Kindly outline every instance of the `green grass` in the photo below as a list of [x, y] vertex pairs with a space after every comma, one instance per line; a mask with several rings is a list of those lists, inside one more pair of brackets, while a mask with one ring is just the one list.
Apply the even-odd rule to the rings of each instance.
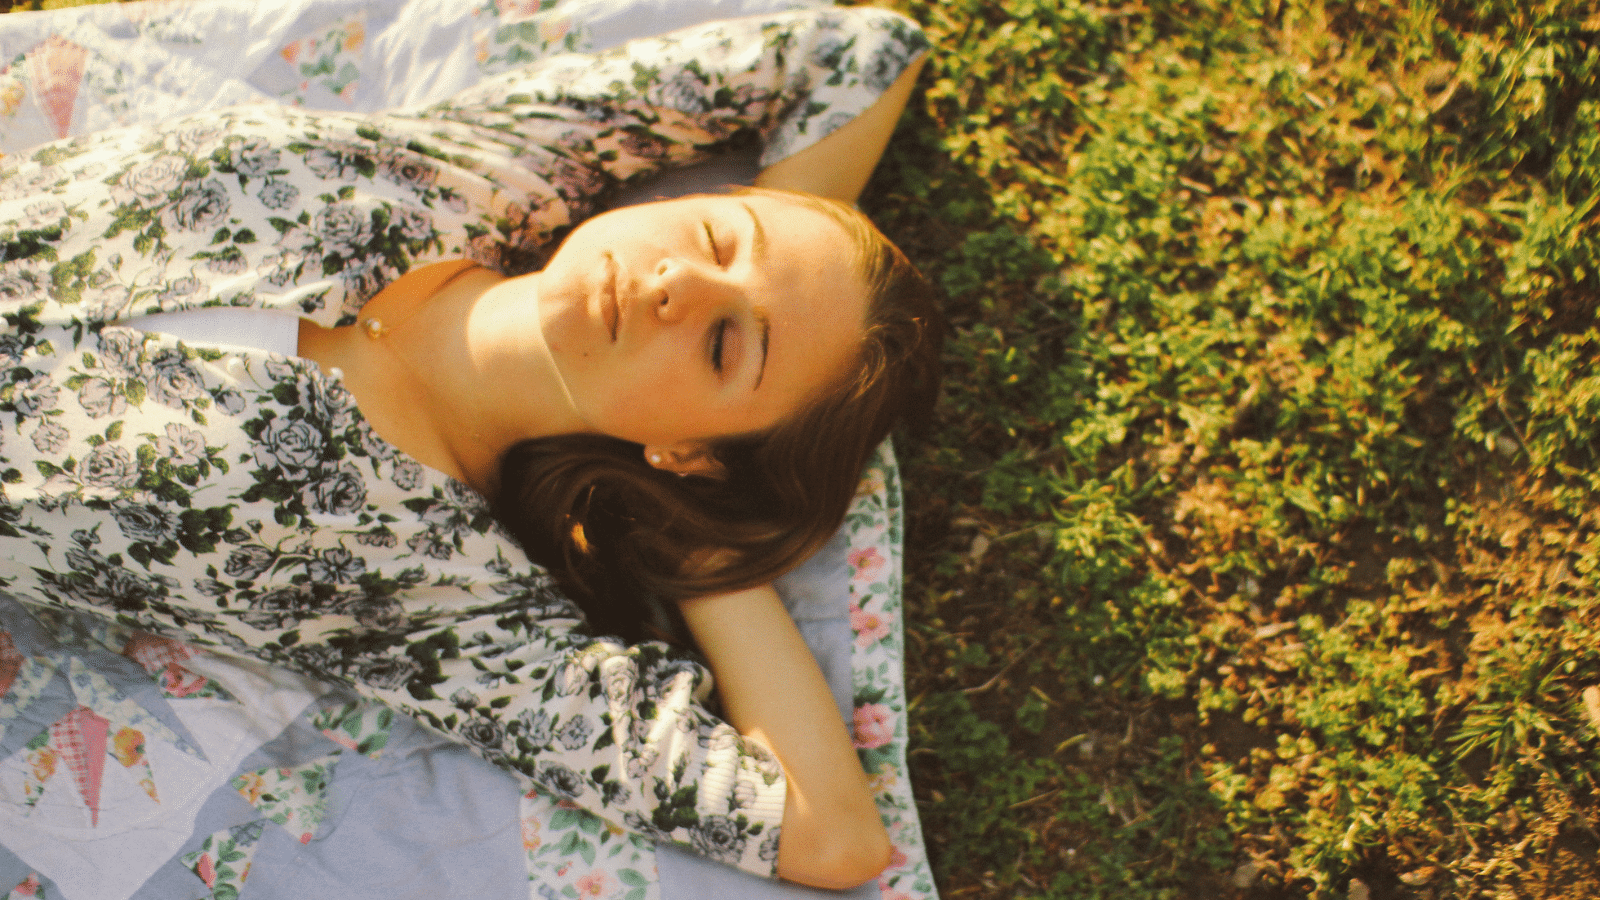
[[900, 1], [928, 29], [939, 52], [869, 194], [868, 207], [945, 289], [954, 329], [947, 394], [935, 436], [904, 453], [912, 514], [908, 603], [915, 779], [942, 891], [954, 897], [1591, 897], [1600, 895], [1600, 740], [1600, 663], [1600, 368], [1595, 362], [1600, 154], [1600, 19], [1586, 3]]

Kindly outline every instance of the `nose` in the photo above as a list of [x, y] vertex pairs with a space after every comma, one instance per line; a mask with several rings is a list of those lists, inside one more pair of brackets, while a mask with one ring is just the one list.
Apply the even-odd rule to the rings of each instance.
[[667, 258], [657, 266], [653, 296], [654, 312], [660, 321], [669, 324], [680, 322], [708, 311], [717, 311], [737, 300], [738, 290], [721, 277], [721, 272], [679, 258]]

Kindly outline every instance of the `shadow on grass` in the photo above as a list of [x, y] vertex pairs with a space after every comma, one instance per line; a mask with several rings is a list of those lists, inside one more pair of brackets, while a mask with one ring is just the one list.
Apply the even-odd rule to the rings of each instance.
[[1600, 270], [1600, 21], [1580, 2], [1441, 4], [1130, 2], [1096, 6], [1040, 0], [903, 0], [940, 48], [868, 201], [872, 214], [947, 291], [952, 326], [946, 399], [932, 440], [902, 444], [910, 513], [907, 605], [914, 772], [941, 888], [949, 897], [1586, 897], [1599, 890], [1600, 751], [1600, 331], [1594, 322]]
[[[1198, 762], [1207, 736], [1197, 725], [1192, 703], [1157, 700], [1142, 686], [1142, 643], [1115, 622], [1139, 611], [1063, 597], [1051, 505], [1060, 495], [1045, 483], [1065, 459], [1056, 437], [1052, 395], [1074, 378], [1087, 390], [1093, 378], [1082, 305], [1053, 284], [1061, 259], [997, 207], [983, 178], [941, 148], [927, 110], [918, 109], [904, 123], [863, 202], [869, 213], [945, 291], [951, 332], [944, 403], [930, 438], [900, 443], [908, 490], [907, 568], [908, 688], [913, 699], [911, 763], [930, 851], [944, 896], [1021, 897], [1223, 896], [1233, 888], [1232, 844]], [[1140, 575], [1114, 566], [1077, 572], [1102, 596], [1139, 597]]]

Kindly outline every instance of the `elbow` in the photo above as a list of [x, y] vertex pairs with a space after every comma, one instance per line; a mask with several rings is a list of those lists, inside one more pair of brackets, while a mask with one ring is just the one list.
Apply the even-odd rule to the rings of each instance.
[[787, 829], [780, 840], [778, 873], [783, 879], [814, 887], [842, 890], [856, 887], [877, 877], [890, 864], [893, 849], [889, 836], [881, 821], [874, 817], [870, 823], [864, 822], [852, 827], [833, 829], [824, 834], [792, 836], [802, 839], [791, 842]]
[[838, 889], [853, 888], [877, 878], [890, 863], [892, 852], [892, 846], [887, 832], [881, 823], [874, 822], [875, 827], [840, 836], [827, 851], [820, 869], [828, 883], [816, 885]]
[[853, 842], [848, 858], [840, 861], [839, 874], [849, 887], [854, 887], [878, 878], [891, 862], [893, 847], [887, 831], [879, 821], [870, 833]]

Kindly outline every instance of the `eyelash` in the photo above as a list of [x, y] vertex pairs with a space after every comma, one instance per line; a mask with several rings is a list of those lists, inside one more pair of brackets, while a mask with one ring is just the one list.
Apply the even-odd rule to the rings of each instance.
[[[713, 370], [718, 375], [723, 374], [723, 352], [726, 332], [732, 321], [728, 319], [720, 319], [713, 327], [710, 356]], [[718, 266], [722, 265], [721, 256], [712, 224], [707, 220], [702, 223], [707, 238], [709, 250], [713, 260]]]
[[718, 249], [715, 235], [711, 225], [708, 221], [703, 223], [704, 228], [713, 260], [719, 265], [721, 265], [720, 253]]
[[714, 326], [711, 350], [711, 361], [714, 372], [720, 375], [723, 370], [723, 362], [722, 358], [725, 333], [729, 324], [729, 319], [721, 319]]

